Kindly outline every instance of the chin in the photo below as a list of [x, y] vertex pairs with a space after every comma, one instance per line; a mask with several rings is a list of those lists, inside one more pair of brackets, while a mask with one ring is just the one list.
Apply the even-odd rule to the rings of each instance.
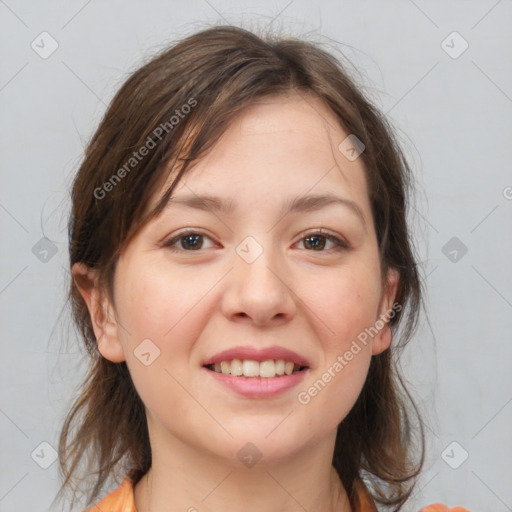
[[278, 463], [284, 460], [291, 458], [298, 452], [311, 442], [311, 438], [306, 438], [298, 434], [290, 435], [290, 428], [284, 427], [285, 420], [282, 426], [277, 426], [279, 421], [272, 422], [270, 428], [255, 427], [248, 429], [231, 429], [230, 433], [234, 436], [228, 440], [224, 437], [225, 443], [219, 443], [210, 448], [219, 456], [229, 459], [229, 463], [238, 466], [242, 465], [247, 467], [251, 467], [257, 464], [260, 468], [265, 465]]

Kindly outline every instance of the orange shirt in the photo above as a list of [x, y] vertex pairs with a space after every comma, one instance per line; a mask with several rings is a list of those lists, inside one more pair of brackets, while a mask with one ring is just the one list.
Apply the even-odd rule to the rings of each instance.
[[[134, 495], [132, 483], [127, 475], [118, 488], [112, 492], [97, 504], [82, 512], [137, 512], [134, 503]], [[361, 504], [361, 508], [357, 512], [378, 512], [378, 511], [373, 501], [363, 486], [358, 487]], [[422, 508], [420, 512], [470, 512], [462, 507], [449, 508], [444, 505], [438, 504]]]

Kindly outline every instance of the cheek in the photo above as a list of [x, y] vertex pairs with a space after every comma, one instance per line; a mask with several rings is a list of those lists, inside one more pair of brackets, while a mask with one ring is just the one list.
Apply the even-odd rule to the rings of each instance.
[[[328, 273], [322, 280], [322, 284], [315, 288], [311, 286], [314, 281], [307, 281], [301, 293], [303, 297], [307, 298], [307, 305], [316, 315], [318, 328], [325, 334], [320, 337], [324, 345], [324, 353], [332, 358], [334, 352], [342, 353], [350, 347], [352, 341], [356, 340], [359, 335], [362, 340], [366, 329], [373, 325], [377, 318], [378, 306], [380, 299], [379, 275], [371, 265], [365, 265], [362, 261], [352, 265], [348, 265], [337, 272]], [[329, 364], [333, 361], [324, 361]]]
[[323, 280], [323, 285], [316, 288], [314, 293], [305, 286], [302, 292], [303, 296], [308, 298], [307, 306], [316, 314], [308, 316], [314, 320], [318, 343], [322, 344], [321, 356], [318, 367], [314, 368], [311, 376], [298, 391], [297, 400], [319, 433], [333, 428], [346, 416], [357, 400], [366, 379], [371, 359], [371, 338], [368, 333], [376, 318], [380, 296], [379, 275], [371, 265], [354, 264], [343, 269]]
[[166, 407], [172, 406], [176, 412], [183, 406], [184, 401], [177, 398], [185, 396], [178, 383], [188, 379], [192, 370], [190, 354], [195, 342], [200, 336], [211, 313], [205, 309], [209, 306], [208, 293], [218, 280], [218, 276], [188, 273], [184, 274], [165, 272], [161, 265], [156, 264], [123, 268], [116, 278], [119, 284], [116, 289], [119, 298], [116, 302], [119, 322], [122, 326], [118, 331], [128, 366], [136, 388], [148, 409], [157, 410], [165, 401]]
[[[184, 338], [180, 335], [184, 328], [189, 329], [197, 324], [190, 320], [194, 315], [213, 284], [208, 276], [189, 273], [182, 274], [169, 272], [157, 265], [145, 264], [144, 271], [125, 273], [130, 279], [125, 279], [120, 291], [121, 300], [118, 307], [121, 319], [127, 326], [132, 342], [137, 342], [137, 339], [150, 338], [163, 350], [166, 345], [172, 344], [175, 349], [175, 340]], [[124, 277], [120, 275], [120, 281]]]
[[343, 421], [355, 404], [363, 387], [368, 371], [371, 355], [366, 351], [362, 351], [349, 362], [339, 362], [338, 366], [334, 363], [320, 371], [305, 387], [300, 390], [297, 398], [302, 415], [309, 430], [314, 433], [316, 438], [321, 438], [329, 432], [333, 430]]

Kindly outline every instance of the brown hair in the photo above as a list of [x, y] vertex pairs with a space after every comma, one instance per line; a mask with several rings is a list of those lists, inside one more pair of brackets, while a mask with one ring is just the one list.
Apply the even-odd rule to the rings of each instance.
[[[421, 284], [405, 218], [412, 173], [387, 121], [361, 92], [337, 59], [317, 44], [291, 37], [259, 36], [242, 28], [216, 25], [196, 33], [167, 48], [133, 73], [117, 92], [85, 152], [85, 156], [73, 184], [69, 236], [70, 266], [80, 261], [96, 271], [99, 280], [111, 300], [114, 270], [121, 251], [145, 223], [158, 214], [191, 162], [201, 157], [217, 140], [235, 116], [257, 99], [270, 95], [311, 92], [330, 107], [347, 133], [356, 135], [366, 146], [362, 154], [379, 248], [383, 277], [391, 267], [400, 272], [396, 301], [403, 307], [389, 320], [394, 338], [392, 349], [372, 357], [367, 379], [354, 407], [338, 427], [333, 463], [355, 509], [358, 505], [355, 489], [365, 479], [376, 502], [399, 510], [409, 496], [424, 460], [424, 435], [420, 417], [396, 367], [395, 354], [415, 332], [421, 301]], [[75, 501], [79, 486], [75, 481], [94, 474], [94, 484], [87, 492], [88, 506], [96, 500], [108, 478], [123, 470], [137, 483], [151, 466], [151, 453], [144, 406], [134, 387], [125, 362], [114, 363], [100, 356], [87, 307], [72, 277], [69, 294], [73, 317], [90, 357], [90, 366], [82, 388], [63, 424], [59, 442], [59, 461], [63, 482], [58, 494], [71, 487]], [[180, 171], [152, 212], [146, 207], [174, 167]], [[419, 421], [419, 439], [410, 416], [411, 409]], [[143, 147], [149, 148], [142, 157], [137, 150]], [[78, 469], [85, 460], [88, 468]], [[400, 343], [396, 340], [400, 324]]]

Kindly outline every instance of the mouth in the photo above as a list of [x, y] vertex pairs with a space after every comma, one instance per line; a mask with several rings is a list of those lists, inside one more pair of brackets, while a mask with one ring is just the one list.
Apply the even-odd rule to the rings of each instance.
[[230, 360], [228, 359], [218, 362], [204, 365], [205, 368], [216, 373], [249, 379], [270, 379], [284, 377], [298, 373], [307, 370], [308, 366], [299, 364], [285, 359], [270, 359], [259, 361], [252, 359], [235, 359]]
[[236, 395], [251, 399], [268, 399], [285, 396], [288, 391], [299, 385], [306, 377], [311, 368], [311, 364], [306, 358], [291, 350], [281, 346], [275, 345], [270, 347], [252, 346], [239, 346], [228, 349], [204, 360], [202, 365], [204, 369], [211, 377], [212, 381], [228, 389]]

